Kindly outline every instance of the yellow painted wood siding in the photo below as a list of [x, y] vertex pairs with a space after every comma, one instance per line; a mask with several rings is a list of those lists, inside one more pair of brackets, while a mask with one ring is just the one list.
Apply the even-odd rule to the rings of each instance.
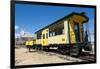
[[26, 47], [28, 45], [28, 41], [26, 41], [25, 43]]
[[65, 36], [64, 37], [66, 38], [66, 42], [68, 45], [69, 41], [69, 37], [68, 26], [68, 20], [66, 20], [68, 19], [64, 20], [64, 34]]
[[66, 42], [66, 36], [64, 35], [56, 35], [58, 36], [49, 37], [48, 41], [50, 45], [51, 44], [65, 44]]
[[69, 30], [70, 34], [70, 42], [72, 43], [76, 43], [75, 33], [74, 32], [74, 24], [72, 20], [69, 21], [69, 25], [70, 31]]
[[[48, 31], [49, 33], [49, 30], [48, 29], [44, 29], [42, 32], [42, 39], [41, 40], [42, 46], [47, 46], [48, 44], [48, 38], [46, 38], [46, 35], [47, 33], [49, 37]], [[43, 38], [43, 34], [44, 36], [45, 38]]]
[[60, 35], [53, 36], [48, 38], [48, 44], [64, 44], [69, 43], [69, 39], [67, 38], [68, 36], [68, 22], [69, 21], [65, 20], [61, 22], [65, 24], [63, 24], [64, 26], [64, 33]]
[[27, 45], [32, 46], [33, 45], [33, 41], [26, 41], [26, 45], [25, 43], [26, 47]]
[[41, 44], [42, 42], [41, 43], [42, 40], [41, 39], [37, 39], [36, 42], [36, 44]]

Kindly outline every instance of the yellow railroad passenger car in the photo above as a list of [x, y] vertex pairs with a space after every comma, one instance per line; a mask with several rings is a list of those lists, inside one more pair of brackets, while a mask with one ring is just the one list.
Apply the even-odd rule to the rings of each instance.
[[37, 49], [49, 49], [51, 47], [55, 47], [60, 51], [64, 52], [68, 52], [72, 55], [79, 55], [81, 53], [82, 49], [82, 48], [85, 44], [85, 40], [84, 29], [83, 25], [88, 22], [89, 19], [88, 18], [84, 13], [76, 13], [74, 12], [64, 17], [49, 25], [41, 29], [36, 32], [35, 33], [37, 37], [36, 42]]
[[33, 40], [29, 40], [25, 42], [25, 46], [32, 48], [36, 48], [32, 45], [35, 45], [36, 44], [36, 40], [35, 39]]

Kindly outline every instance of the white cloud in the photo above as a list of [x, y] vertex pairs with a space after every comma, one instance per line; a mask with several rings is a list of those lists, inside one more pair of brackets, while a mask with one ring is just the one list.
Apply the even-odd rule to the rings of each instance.
[[15, 38], [19, 38], [20, 36], [20, 34], [19, 33], [15, 33]]
[[17, 25], [15, 25], [15, 30], [19, 29], [19, 26]]

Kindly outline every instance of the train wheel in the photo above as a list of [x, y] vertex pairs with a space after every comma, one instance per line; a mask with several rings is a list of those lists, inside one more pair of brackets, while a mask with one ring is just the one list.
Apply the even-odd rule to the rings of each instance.
[[34, 46], [33, 44], [32, 49], [35, 49], [35, 45]]
[[58, 46], [58, 51], [62, 54], [66, 54], [66, 50], [64, 46]]
[[78, 45], [70, 47], [70, 56], [80, 57], [78, 56], [80, 56], [82, 51], [82, 47], [80, 46], [76, 46]]
[[39, 48], [39, 45], [35, 46], [35, 48], [38, 52]]

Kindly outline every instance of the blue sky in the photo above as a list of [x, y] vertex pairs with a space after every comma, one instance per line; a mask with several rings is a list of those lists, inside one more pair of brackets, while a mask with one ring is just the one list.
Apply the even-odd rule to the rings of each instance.
[[72, 12], [77, 12], [81, 13], [82, 12], [86, 12], [86, 16], [90, 17], [89, 18], [89, 23], [88, 21], [89, 25], [90, 31], [93, 31], [94, 29], [94, 8], [87, 8], [73, 7], [69, 7], [65, 6], [67, 7], [57, 6], [51, 6], [41, 5], [37, 5], [21, 4], [16, 4], [15, 7], [15, 30], [16, 34], [19, 34], [21, 28], [22, 30], [22, 27], [25, 31], [30, 33], [35, 34], [33, 33], [44, 27], [61, 18], [65, 16], [66, 15], [70, 14]]

